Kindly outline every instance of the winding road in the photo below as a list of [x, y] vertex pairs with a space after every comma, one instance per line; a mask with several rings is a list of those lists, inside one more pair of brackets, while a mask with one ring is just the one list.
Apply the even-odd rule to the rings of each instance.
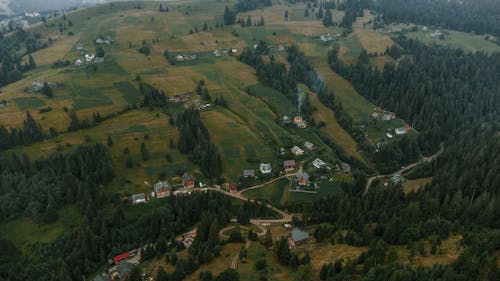
[[367, 194], [371, 186], [373, 181], [378, 178], [383, 178], [388, 177], [394, 174], [401, 174], [410, 170], [417, 166], [419, 164], [433, 161], [434, 160], [441, 155], [444, 150], [444, 146], [445, 145], [441, 144], [440, 150], [434, 154], [428, 157], [424, 157], [420, 160], [418, 161], [405, 166], [396, 172], [389, 174], [385, 174], [377, 175], [370, 177], [367, 181], [364, 191], [363, 195]]

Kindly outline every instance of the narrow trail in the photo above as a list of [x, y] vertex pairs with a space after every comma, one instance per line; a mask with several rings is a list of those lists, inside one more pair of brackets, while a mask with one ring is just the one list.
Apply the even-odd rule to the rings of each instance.
[[382, 174], [373, 176], [368, 179], [365, 188], [363, 195], [367, 194], [374, 180], [380, 178], [384, 178], [390, 176], [394, 174], [401, 174], [410, 170], [417, 166], [418, 164], [423, 163], [430, 162], [434, 160], [441, 155], [444, 150], [444, 146], [445, 145], [441, 144], [440, 150], [434, 154], [428, 157], [424, 157], [420, 160], [416, 162], [410, 164], [402, 168], [396, 172], [389, 174]]
[[[235, 253], [235, 257], [234, 255], [231, 262], [231, 267], [232, 269], [236, 269], [238, 260], [239, 260], [239, 253], [237, 253], [236, 255]], [[249, 248], [251, 245], [251, 241], [247, 239], [246, 240], [245, 245], [245, 249], [249, 249]]]

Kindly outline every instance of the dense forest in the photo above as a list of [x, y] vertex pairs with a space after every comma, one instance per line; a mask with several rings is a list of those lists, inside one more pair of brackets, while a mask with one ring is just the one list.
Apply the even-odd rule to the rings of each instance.
[[[452, 135], [454, 139], [446, 144], [446, 150], [437, 161], [432, 182], [418, 191], [405, 195], [400, 188], [374, 188], [364, 197], [360, 195], [363, 191], [365, 181], [359, 175], [354, 184], [345, 184], [343, 195], [320, 199], [312, 205], [302, 204], [285, 206], [290, 210], [306, 212], [304, 219], [308, 224], [329, 222], [331, 226], [319, 227], [313, 235], [319, 240], [334, 243], [345, 243], [357, 246], [365, 246], [384, 249], [377, 263], [377, 255], [370, 250], [359, 258], [358, 263], [364, 264], [361, 272], [354, 267], [347, 271], [338, 270], [323, 280], [345, 280], [341, 276], [348, 275], [352, 276], [365, 275], [361, 280], [391, 280], [390, 276], [398, 276], [399, 271], [406, 271], [405, 276], [418, 276], [415, 270], [397, 265], [394, 258], [389, 258], [389, 245], [406, 245], [417, 252], [419, 245], [425, 240], [431, 241], [432, 248], [439, 248], [440, 241], [449, 237], [453, 233], [464, 233], [465, 251], [456, 262], [449, 267], [436, 268], [423, 270], [429, 281], [448, 276], [446, 280], [498, 280], [500, 272], [496, 263], [495, 254], [500, 248], [500, 236], [498, 218], [500, 211], [498, 188], [500, 184], [500, 143], [498, 137], [494, 137], [500, 130], [500, 123], [485, 123]], [[415, 277], [396, 280], [423, 280]]]
[[207, 178], [217, 179], [221, 173], [221, 157], [216, 146], [210, 142], [209, 134], [207, 129], [201, 119], [199, 111], [191, 109], [187, 109], [177, 115], [176, 124], [179, 130], [179, 134], [178, 147], [181, 153], [189, 154], [190, 160], [199, 165], [202, 172]]
[[408, 22], [426, 25], [453, 29], [466, 32], [474, 32], [480, 34], [491, 34], [495, 36], [500, 36], [500, 25], [498, 24], [500, 13], [500, 6], [496, 0], [476, 0], [472, 1], [446, 0], [379, 0], [374, 6], [375, 10], [381, 13], [385, 22], [390, 23]]
[[[36, 68], [36, 63], [31, 56], [31, 53], [48, 46], [50, 42], [42, 42], [40, 38], [40, 34], [34, 34], [20, 29], [7, 36], [0, 35], [0, 87], [21, 79], [23, 76], [23, 72]], [[23, 64], [23, 57], [26, 55], [30, 56], [28, 62]]]
[[413, 39], [399, 38], [400, 54], [405, 56], [396, 63], [387, 63], [382, 71], [359, 60], [357, 64], [347, 65], [340, 61], [336, 50], [332, 50], [329, 54], [329, 63], [333, 69], [352, 82], [358, 92], [377, 104], [394, 111], [415, 128], [421, 132], [419, 136], [419, 144], [423, 151], [428, 152], [437, 150], [441, 141], [446, 139], [457, 129], [470, 127], [480, 121], [495, 120], [500, 119], [500, 60], [500, 52], [489, 55], [482, 53], [467, 53], [462, 50], [426, 45]]

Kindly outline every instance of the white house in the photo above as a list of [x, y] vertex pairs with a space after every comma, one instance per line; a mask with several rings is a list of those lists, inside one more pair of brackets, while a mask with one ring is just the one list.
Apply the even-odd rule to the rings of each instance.
[[318, 158], [316, 158], [312, 163], [314, 167], [317, 167], [315, 168], [319, 169], [326, 166], [326, 163], [322, 160]]
[[75, 66], [79, 67], [83, 66], [84, 63], [81, 59], [77, 59], [75, 62]]
[[304, 154], [304, 151], [297, 146], [295, 146], [291, 148], [292, 155], [293, 153], [296, 156], [300, 156]]
[[316, 149], [315, 148], [314, 144], [308, 141], [307, 140], [304, 144], [304, 148], [311, 151], [312, 150]]
[[94, 60], [95, 56], [94, 54], [86, 54], [85, 57], [86, 62], [92, 62]]
[[396, 135], [402, 135], [407, 133], [407, 129], [403, 127], [399, 127], [401, 128], [396, 128], [395, 131]]
[[270, 174], [272, 171], [271, 165], [268, 163], [261, 163], [259, 167], [260, 170], [262, 174]]
[[392, 134], [388, 132], [387, 131], [386, 136], [390, 139], [392, 139], [393, 138], [393, 134]]
[[147, 203], [146, 202], [146, 198], [145, 194], [141, 193], [143, 194], [136, 194], [131, 196], [132, 205], [133, 204]]

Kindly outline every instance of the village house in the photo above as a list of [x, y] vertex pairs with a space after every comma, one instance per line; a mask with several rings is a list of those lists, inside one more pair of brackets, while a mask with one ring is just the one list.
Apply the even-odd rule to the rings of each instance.
[[278, 51], [281, 52], [285, 51], [285, 47], [282, 45], [278, 45]]
[[314, 144], [308, 141], [307, 140], [304, 144], [304, 148], [310, 151], [314, 150], [315, 148]]
[[305, 121], [303, 121], [299, 123], [298, 122], [297, 127], [300, 129], [305, 129], [307, 126], [307, 122]]
[[285, 161], [284, 162], [284, 168], [285, 172], [290, 172], [295, 170], [295, 164], [296, 166], [295, 160], [287, 160]]
[[100, 64], [104, 63], [104, 57], [95, 57], [94, 62], [92, 63], [96, 64]]
[[294, 117], [294, 123], [298, 125], [299, 123], [303, 122], [303, 120], [302, 116], [298, 115]]
[[291, 123], [291, 119], [286, 115], [282, 117], [282, 120], [283, 124], [287, 124]]
[[298, 185], [303, 186], [308, 186], [309, 184], [309, 174], [305, 172], [301, 172], [303, 173], [298, 173], [296, 177], [296, 181]]
[[80, 51], [84, 50], [83, 45], [81, 44], [77, 44], [77, 51]]
[[38, 81], [34, 81], [32, 84], [32, 86], [33, 90], [38, 91], [39, 91], [43, 88], [44, 84], [43, 82]]
[[136, 194], [131, 196], [131, 200], [132, 204], [137, 204], [146, 203], [146, 198], [145, 194], [141, 193], [143, 194]]
[[125, 252], [114, 257], [113, 256], [113, 260], [114, 264], [118, 265], [119, 263], [120, 262], [128, 259], [134, 256], [135, 254], [135, 252], [129, 251], [130, 252]]
[[298, 246], [306, 242], [309, 238], [309, 233], [306, 232], [298, 228], [296, 228], [292, 230], [289, 237], [289, 241], [292, 247], [293, 246]]
[[393, 138], [393, 134], [389, 132], [387, 132], [386, 135], [389, 139], [392, 139]]
[[187, 172], [182, 175], [182, 184], [184, 187], [185, 188], [194, 188], [195, 186], [195, 181], [193, 177]]
[[326, 163], [322, 160], [318, 158], [317, 158], [313, 160], [312, 164], [315, 168], [320, 169], [326, 166]]
[[402, 135], [407, 133], [407, 129], [403, 127], [399, 127], [401, 128], [396, 128], [395, 131], [396, 135]]
[[103, 273], [101, 274], [96, 276], [93, 280], [94, 281], [108, 281], [112, 280], [109, 274]]
[[214, 56], [217, 57], [221, 57], [221, 52], [219, 50], [215, 50], [213, 53]]
[[296, 156], [300, 156], [304, 154], [304, 151], [297, 146], [295, 146], [291, 148], [292, 155], [293, 153]]
[[236, 185], [234, 184], [233, 184], [229, 187], [229, 191], [232, 193], [239, 191], [238, 190]]
[[403, 182], [404, 180], [402, 176], [398, 174], [393, 174], [395, 175], [391, 176], [391, 181], [395, 184], [397, 184]]
[[[118, 263], [117, 270], [117, 275], [120, 281], [126, 280], [128, 277], [133, 268], [136, 264], [125, 261], [122, 261]], [[116, 280], [114, 277], [113, 280]]]
[[154, 193], [156, 198], [163, 198], [170, 195], [172, 188], [170, 184], [166, 181], [158, 181], [154, 186]]
[[80, 67], [84, 65], [84, 62], [80, 59], [78, 59], [76, 60], [74, 65], [77, 67]]
[[244, 178], [251, 177], [255, 177], [255, 172], [252, 168], [251, 170], [243, 170], [243, 176]]
[[89, 63], [93, 61], [95, 57], [95, 55], [93, 54], [86, 54], [85, 57], [86, 62]]
[[261, 163], [259, 167], [261, 173], [264, 174], [270, 174], [272, 171], [271, 165], [267, 163]]
[[96, 44], [104, 44], [104, 39], [100, 37], [96, 39]]

